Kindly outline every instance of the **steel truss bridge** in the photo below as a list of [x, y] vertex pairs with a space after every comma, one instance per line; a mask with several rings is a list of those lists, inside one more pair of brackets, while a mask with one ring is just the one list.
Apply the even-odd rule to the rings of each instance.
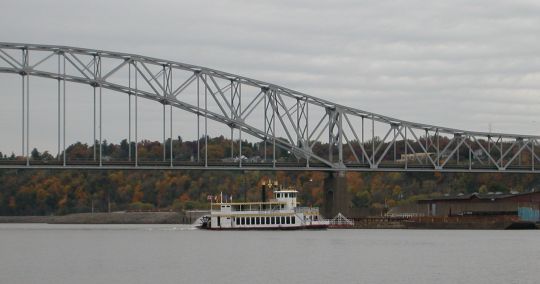
[[[0, 168], [97, 169], [175, 169], [274, 170], [362, 171], [498, 172], [512, 172], [527, 173], [538, 172], [536, 165], [540, 160], [537, 148], [539, 136], [469, 131], [406, 121], [342, 105], [269, 83], [204, 67], [138, 55], [74, 47], [15, 43], [0, 43], [0, 72], [13, 74], [21, 78], [21, 121], [17, 122], [21, 128], [21, 154], [17, 160], [0, 160]], [[177, 160], [170, 142], [168, 155], [164, 145], [161, 161], [144, 161], [139, 158], [139, 105], [143, 99], [157, 102], [163, 105], [163, 145], [173, 140], [173, 116], [173, 108], [188, 112], [196, 120], [197, 143], [196, 159], [188, 161]], [[30, 82], [32, 76], [56, 80], [58, 125], [49, 130], [57, 135], [58, 148], [57, 160], [41, 161], [32, 159], [30, 153], [30, 138], [35, 139], [31, 132], [30, 116], [32, 101]], [[69, 160], [66, 154], [66, 83], [77, 83], [89, 86], [93, 92], [93, 110], [94, 156], [89, 161]], [[102, 143], [103, 139], [102, 98], [104, 88], [126, 95], [129, 109], [127, 136], [130, 147], [129, 158], [124, 161], [110, 161], [103, 156]], [[261, 159], [256, 161], [245, 159], [208, 159], [208, 120], [217, 122], [232, 141], [246, 139], [259, 140]], [[231, 144], [231, 157], [242, 157], [242, 143]], [[279, 157], [279, 149], [285, 150], [288, 155]], [[170, 112], [170, 120], [166, 122], [166, 112]]]

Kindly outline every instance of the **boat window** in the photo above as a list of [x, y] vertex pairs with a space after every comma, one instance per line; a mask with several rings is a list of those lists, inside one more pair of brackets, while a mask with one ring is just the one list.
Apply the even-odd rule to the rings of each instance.
[[285, 224], [285, 218], [283, 215], [281, 218], [281, 224]]
[[237, 216], [236, 219], [236, 225], [240, 225], [240, 220]]
[[276, 217], [276, 224], [280, 224], [280, 217]]
[[265, 217], [261, 217], [261, 224], [265, 224]]
[[266, 224], [270, 224], [270, 217], [266, 217]]
[[256, 224], [259, 225], [260, 223], [260, 217], [256, 217]]
[[291, 216], [287, 216], [287, 224], [290, 224], [291, 222]]
[[244, 225], [245, 223], [245, 218], [243, 217], [239, 218], [241, 219], [241, 225]]
[[254, 225], [255, 223], [255, 217], [251, 217], [251, 224]]
[[275, 217], [271, 217], [271, 224], [275, 224]]
[[250, 219], [248, 216], [246, 219], [246, 225], [250, 225]]
[[292, 222], [290, 223], [295, 224], [295, 220], [296, 218], [294, 216], [290, 218], [293, 220], [291, 220]]

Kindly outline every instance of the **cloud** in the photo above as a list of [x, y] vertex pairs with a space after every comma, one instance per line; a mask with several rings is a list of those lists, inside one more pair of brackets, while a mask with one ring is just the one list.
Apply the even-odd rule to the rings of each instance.
[[[537, 1], [403, 1], [139, 1], [20, 1], [6, 0], [3, 4], [7, 11], [0, 20], [1, 26], [10, 28], [0, 29], [0, 38], [5, 41], [71, 45], [140, 54], [201, 65], [282, 85], [332, 101], [344, 102], [358, 108], [418, 122], [435, 123], [450, 127], [486, 130], [488, 123], [501, 126], [498, 131], [514, 133], [537, 133], [529, 121], [535, 121], [540, 100], [538, 93], [540, 85], [540, 6]], [[115, 141], [122, 137], [113, 135], [108, 139]], [[445, 104], [453, 107], [441, 110]]]

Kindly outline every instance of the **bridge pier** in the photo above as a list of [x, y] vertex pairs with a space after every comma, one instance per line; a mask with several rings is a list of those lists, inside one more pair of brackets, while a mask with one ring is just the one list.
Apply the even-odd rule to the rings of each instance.
[[350, 194], [347, 190], [347, 180], [344, 172], [328, 172], [324, 181], [324, 202], [322, 210], [322, 215], [326, 218], [332, 218], [339, 213], [343, 213], [346, 217], [349, 213]]

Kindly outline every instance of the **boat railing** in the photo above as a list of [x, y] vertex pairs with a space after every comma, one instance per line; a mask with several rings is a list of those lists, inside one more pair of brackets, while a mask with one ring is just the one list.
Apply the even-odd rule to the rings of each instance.
[[[268, 205], [254, 206], [248, 206], [250, 205], [242, 206], [235, 206], [231, 208], [229, 208], [231, 213], [232, 212], [238, 212], [255, 211], [259, 212], [272, 211], [276, 211], [283, 210], [283, 208], [281, 208], [281, 204], [277, 205], [273, 205], [267, 204]], [[221, 207], [217, 207], [219, 208], [212, 208], [210, 211], [214, 213], [223, 212], [223, 208]]]
[[[269, 208], [265, 209], [261, 209], [243, 210], [234, 210], [229, 213], [235, 213], [244, 212], [256, 214], [268, 214], [277, 213], [285, 211], [285, 210], [278, 208]], [[221, 211], [213, 211], [216, 213], [221, 213]]]
[[295, 209], [295, 213], [304, 213], [315, 214], [319, 214], [319, 208], [307, 207], [296, 207]]

